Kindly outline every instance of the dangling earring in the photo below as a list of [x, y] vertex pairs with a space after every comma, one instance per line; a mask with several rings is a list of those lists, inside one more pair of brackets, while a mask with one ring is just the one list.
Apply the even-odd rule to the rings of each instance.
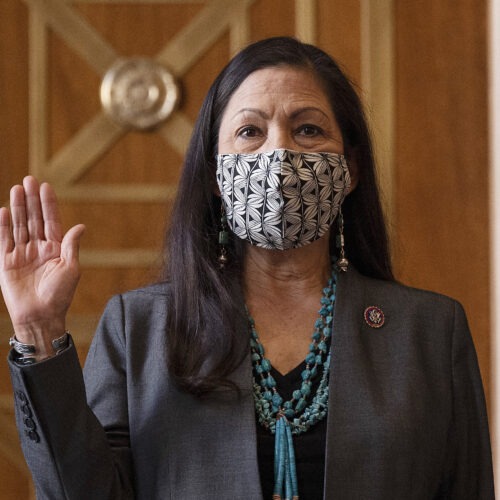
[[226, 245], [228, 244], [229, 240], [229, 236], [227, 222], [227, 218], [222, 200], [221, 201], [221, 208], [220, 229], [218, 234], [219, 248], [219, 254], [217, 258], [219, 269], [223, 270], [228, 261]]
[[338, 224], [339, 232], [336, 238], [336, 245], [339, 250], [339, 258], [336, 262], [336, 265], [339, 270], [343, 272], [346, 272], [348, 268], [349, 262], [345, 255], [344, 227], [344, 223], [342, 211], [341, 207], [339, 207], [338, 218]]

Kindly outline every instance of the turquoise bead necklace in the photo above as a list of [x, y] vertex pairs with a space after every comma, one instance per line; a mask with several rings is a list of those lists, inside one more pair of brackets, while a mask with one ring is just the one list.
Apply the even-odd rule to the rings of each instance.
[[[250, 343], [254, 377], [254, 400], [259, 423], [275, 435], [274, 478], [273, 500], [295, 500], [299, 498], [296, 472], [294, 448], [292, 435], [299, 435], [324, 418], [328, 407], [328, 383], [331, 354], [331, 342], [336, 286], [336, 279], [334, 269], [323, 292], [319, 317], [315, 323], [309, 351], [305, 359], [306, 367], [302, 373], [302, 383], [300, 388], [293, 391], [291, 400], [285, 401], [278, 393], [275, 380], [270, 373], [272, 368], [270, 361], [266, 358], [264, 348], [259, 339], [253, 318], [248, 314], [251, 333]], [[321, 371], [321, 378], [315, 394], [311, 395], [311, 386]]]

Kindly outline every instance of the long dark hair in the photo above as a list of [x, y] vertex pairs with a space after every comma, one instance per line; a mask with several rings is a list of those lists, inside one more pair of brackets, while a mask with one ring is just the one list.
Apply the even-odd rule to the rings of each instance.
[[[186, 155], [177, 195], [165, 241], [165, 262], [162, 278], [170, 283], [169, 289], [167, 346], [170, 373], [181, 387], [194, 394], [202, 394], [224, 385], [232, 385], [228, 377], [241, 363], [248, 351], [247, 321], [244, 311], [240, 280], [245, 245], [237, 238], [233, 238], [229, 246], [229, 264], [221, 273], [217, 264], [221, 201], [216, 194], [215, 167], [219, 128], [224, 111], [232, 94], [251, 73], [260, 69], [284, 65], [310, 69], [323, 85], [342, 133], [347, 161], [356, 163], [359, 179], [357, 187], [346, 199], [343, 206], [346, 248], [350, 262], [363, 274], [385, 280], [393, 280], [387, 235], [377, 186], [371, 142], [361, 103], [351, 83], [331, 57], [318, 48], [287, 37], [276, 37], [254, 43], [237, 54], [222, 71], [209, 90], [198, 116]], [[331, 231], [331, 250], [335, 249], [335, 231]]]

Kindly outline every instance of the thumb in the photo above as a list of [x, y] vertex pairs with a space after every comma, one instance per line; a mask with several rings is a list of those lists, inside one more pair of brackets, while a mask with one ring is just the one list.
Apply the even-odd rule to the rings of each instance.
[[65, 234], [61, 243], [61, 258], [65, 260], [66, 262], [71, 263], [75, 261], [78, 262], [79, 254], [80, 239], [84, 233], [86, 228], [83, 224], [79, 224], [69, 229], [66, 234]]

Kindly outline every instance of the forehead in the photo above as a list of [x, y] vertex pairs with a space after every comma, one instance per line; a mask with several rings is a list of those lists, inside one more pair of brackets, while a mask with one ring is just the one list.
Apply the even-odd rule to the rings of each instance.
[[227, 105], [226, 113], [237, 112], [238, 108], [252, 107], [252, 105], [267, 104], [276, 104], [282, 106], [307, 103], [309, 105], [316, 106], [326, 111], [332, 112], [330, 102], [324, 89], [317, 76], [309, 69], [290, 66], [277, 66], [258, 70], [250, 74], [241, 84], [232, 95]]

